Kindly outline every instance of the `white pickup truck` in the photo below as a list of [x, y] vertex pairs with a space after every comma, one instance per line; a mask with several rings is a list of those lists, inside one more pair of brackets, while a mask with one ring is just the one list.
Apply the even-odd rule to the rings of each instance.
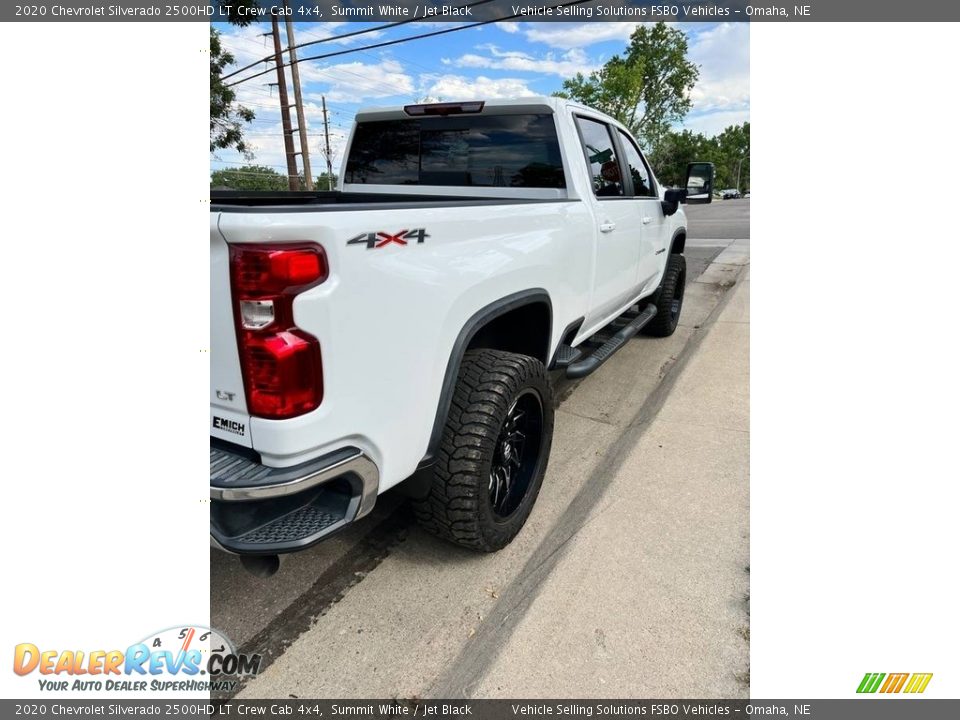
[[210, 231], [211, 293], [210, 483], [212, 544], [255, 562], [312, 545], [370, 512], [379, 494], [405, 481], [421, 524], [431, 533], [478, 551], [494, 551], [508, 544], [522, 527], [538, 495], [550, 453], [554, 416], [553, 377], [585, 377], [639, 332], [668, 337], [677, 326], [684, 295], [686, 221], [680, 203], [711, 201], [714, 167], [704, 162], [689, 165], [687, 189], [663, 190], [630, 134], [618, 121], [587, 107], [553, 97], [367, 109], [356, 115], [336, 193], [213, 193]]

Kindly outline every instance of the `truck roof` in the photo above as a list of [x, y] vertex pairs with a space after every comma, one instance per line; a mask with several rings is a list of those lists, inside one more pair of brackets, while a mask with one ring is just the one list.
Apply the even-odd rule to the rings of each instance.
[[[500, 110], [518, 110], [546, 112], [556, 112], [569, 107], [574, 107], [590, 109], [580, 104], [564, 98], [545, 96], [532, 96], [528, 97], [484, 99], [483, 113], [493, 109]], [[374, 107], [361, 108], [356, 115], [356, 122], [407, 118], [411, 117], [403, 109], [409, 105]], [[428, 105], [436, 103], [412, 103], [410, 105]], [[462, 102], [479, 102], [479, 99]]]

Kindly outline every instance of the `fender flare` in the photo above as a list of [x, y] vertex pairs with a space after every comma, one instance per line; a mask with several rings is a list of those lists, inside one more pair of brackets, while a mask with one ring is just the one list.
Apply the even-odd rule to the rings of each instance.
[[[682, 254], [685, 248], [686, 234], [686, 227], [680, 227], [673, 232], [669, 247], [669, 254]], [[663, 268], [660, 273], [655, 291], [648, 296], [652, 298], [659, 290], [665, 274], [668, 262], [665, 262]]]
[[467, 348], [474, 337], [483, 326], [498, 317], [523, 306], [540, 303], [545, 304], [550, 317], [551, 327], [548, 331], [548, 347], [544, 348], [544, 357], [549, 357], [553, 313], [552, 303], [548, 292], [542, 288], [534, 288], [514, 293], [486, 305], [468, 319], [455, 340], [449, 357], [444, 376], [436, 414], [425, 456], [418, 466], [418, 471], [433, 465], [436, 451], [439, 446], [455, 388], [459, 368]]
[[671, 238], [670, 247], [670, 254], [682, 254], [685, 248], [686, 234], [686, 227], [681, 227], [676, 230]]

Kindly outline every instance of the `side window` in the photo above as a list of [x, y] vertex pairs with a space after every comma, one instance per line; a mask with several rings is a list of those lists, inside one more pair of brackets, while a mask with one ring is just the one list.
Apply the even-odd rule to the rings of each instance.
[[648, 170], [639, 151], [631, 138], [622, 131], [618, 130], [624, 150], [632, 179], [635, 196], [653, 196], [653, 184]]
[[597, 197], [614, 197], [623, 196], [624, 192], [620, 174], [619, 162], [614, 149], [614, 144], [607, 125], [601, 122], [579, 117], [576, 120], [579, 127], [594, 191]]

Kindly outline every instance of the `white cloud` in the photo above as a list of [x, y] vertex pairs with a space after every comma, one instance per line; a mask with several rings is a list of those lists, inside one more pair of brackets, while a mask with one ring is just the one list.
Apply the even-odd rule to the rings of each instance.
[[514, 34], [520, 31], [520, 23], [511, 21], [505, 21], [496, 23], [496, 27], [509, 34]]
[[[229, 73], [249, 64], [258, 63], [256, 66], [230, 79], [230, 82], [273, 67], [273, 42], [269, 33], [264, 36], [266, 26], [259, 23], [244, 27], [233, 27], [221, 33], [221, 45], [234, 56], [235, 62], [224, 70]], [[344, 32], [340, 23], [297, 24], [295, 32], [298, 45], [336, 37]], [[301, 60], [312, 55], [336, 52], [346, 45], [373, 40], [383, 34], [381, 30], [352, 38], [334, 39], [329, 42], [301, 48], [298, 55]], [[379, 65], [385, 74], [385, 82], [395, 82], [400, 79], [395, 75], [403, 68], [386, 67], [383, 62]], [[275, 81], [275, 73], [271, 73], [252, 80], [252, 84], [261, 85]], [[303, 79], [315, 67], [316, 61], [300, 63], [300, 72]], [[349, 77], [352, 65], [362, 65], [362, 63], [348, 63], [331, 67], [342, 69]], [[281, 23], [281, 46], [287, 46], [285, 27]], [[412, 86], [412, 80], [401, 81], [402, 87]], [[366, 95], [363, 97], [379, 97], [383, 95]], [[269, 56], [270, 61], [260, 62]], [[330, 82], [329, 78], [320, 81]]]
[[[314, 83], [324, 86], [322, 92], [331, 102], [361, 102], [367, 99], [391, 97], [411, 97], [414, 91], [413, 78], [404, 72], [403, 66], [397, 60], [385, 59], [378, 63], [349, 62], [321, 67], [309, 64], [301, 65], [300, 73], [303, 84]], [[312, 89], [306, 97], [319, 100], [320, 93]]]
[[[270, 36], [263, 37], [264, 27], [257, 22], [245, 27], [233, 27], [228, 31], [221, 31], [221, 45], [234, 56], [235, 64], [224, 69], [228, 73], [241, 67], [273, 55], [273, 44]], [[268, 65], [262, 65], [259, 69], [265, 69]], [[252, 68], [249, 72], [256, 72]]]
[[704, 112], [724, 110], [748, 110], [750, 98], [750, 80], [749, 23], [726, 23], [698, 34], [691, 42], [690, 59], [700, 66], [700, 77], [692, 93], [694, 112]]
[[537, 94], [528, 88], [524, 80], [516, 78], [500, 78], [494, 79], [483, 76], [471, 78], [460, 75], [448, 74], [444, 75], [421, 75], [421, 96], [424, 102], [451, 101], [477, 99], [505, 98], [531, 96]]
[[558, 56], [551, 52], [540, 58], [518, 51], [502, 51], [493, 45], [483, 45], [476, 49], [488, 51], [488, 56], [469, 53], [453, 60], [443, 59], [443, 64], [466, 68], [479, 68], [530, 72], [557, 75], [564, 78], [572, 76], [579, 72], [587, 74], [599, 67], [590, 60], [584, 51], [578, 48], [572, 49]]
[[718, 111], [704, 114], [688, 116], [683, 122], [681, 127], [696, 133], [701, 133], [708, 137], [715, 136], [731, 125], [739, 125], [750, 120], [749, 108], [740, 110]]
[[568, 49], [585, 47], [602, 42], [618, 40], [628, 41], [633, 30], [644, 23], [632, 22], [551, 22], [549, 23], [530, 23], [525, 26], [524, 34], [529, 41], [543, 43], [559, 49]]

